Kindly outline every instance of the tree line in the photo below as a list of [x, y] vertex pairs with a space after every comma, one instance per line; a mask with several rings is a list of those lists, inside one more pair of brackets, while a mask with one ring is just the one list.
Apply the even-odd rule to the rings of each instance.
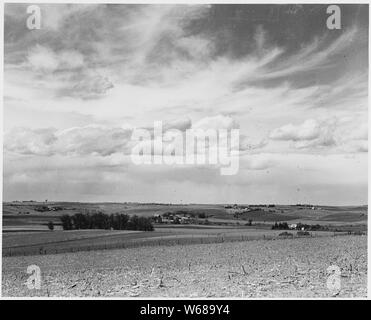
[[63, 230], [92, 229], [102, 229], [125, 230], [153, 231], [154, 229], [152, 222], [150, 218], [135, 216], [137, 215], [131, 216], [124, 214], [117, 213], [115, 214], [107, 214], [100, 212], [96, 213], [77, 213], [73, 215], [62, 215], [60, 219], [62, 224]]
[[319, 231], [329, 231], [329, 229], [327, 226], [323, 226], [318, 224], [314, 225], [305, 224], [301, 223], [296, 224], [296, 227], [294, 228], [290, 228], [287, 222], [277, 223], [277, 222], [270, 228], [273, 230], [287, 230], [291, 229], [300, 230]]

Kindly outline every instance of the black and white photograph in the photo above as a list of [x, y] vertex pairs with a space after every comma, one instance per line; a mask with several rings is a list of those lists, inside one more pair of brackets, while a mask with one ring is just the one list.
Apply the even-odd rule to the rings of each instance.
[[[332, 299], [367, 298], [368, 196], [369, 3], [265, 4], [238, 3], [53, 3], [3, 3], [2, 176], [2, 258], [1, 295], [8, 298], [165, 299]], [[228, 304], [222, 308], [187, 310], [228, 315]], [[159, 310], [148, 305], [140, 314], [158, 314]], [[171, 319], [175, 310], [163, 308], [163, 315]]]

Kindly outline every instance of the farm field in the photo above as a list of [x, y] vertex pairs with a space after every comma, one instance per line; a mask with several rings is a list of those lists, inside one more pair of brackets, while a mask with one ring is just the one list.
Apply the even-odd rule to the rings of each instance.
[[[151, 204], [129, 203], [89, 203], [67, 202], [3, 202], [3, 232], [32, 231], [48, 231], [47, 224], [50, 220], [53, 222], [56, 230], [61, 230], [60, 221], [60, 216], [66, 214], [72, 215], [78, 213], [99, 211], [108, 214], [119, 213], [149, 217], [160, 214], [169, 213], [180, 213], [204, 214], [210, 223], [214, 224], [231, 225], [243, 225], [251, 219], [256, 224], [262, 223], [270, 226], [276, 222], [285, 221], [291, 223], [304, 223], [336, 226], [349, 225], [359, 227], [364, 231], [367, 224], [367, 206], [344, 206], [340, 207], [330, 206], [317, 206], [314, 211], [306, 206], [286, 205], [278, 205], [271, 207], [261, 206], [252, 211], [242, 213], [239, 218], [234, 217], [222, 204], [208, 205], [210, 204]], [[46, 211], [40, 211], [40, 208], [46, 208]]]
[[[21, 232], [3, 233], [3, 256], [42, 254], [46, 254], [107, 249], [181, 244], [222, 242], [233, 241], [242, 241], [264, 239], [273, 239], [281, 237], [282, 230], [258, 229], [250, 227], [226, 227], [191, 225], [173, 225], [161, 226], [156, 226], [155, 231], [149, 232], [138, 231], [100, 230], [77, 230], [65, 231]], [[334, 235], [334, 232], [321, 231], [312, 231], [309, 235], [313, 237], [330, 236]], [[297, 237], [295, 230], [289, 233]], [[337, 232], [337, 236], [345, 233]]]
[[[117, 203], [32, 202], [3, 202], [3, 256], [64, 253], [68, 252], [149, 246], [183, 244], [197, 244], [230, 241], [240, 241], [278, 238], [282, 230], [271, 230], [271, 226], [278, 221], [286, 221], [290, 223], [300, 223], [319, 224], [330, 228], [331, 232], [323, 231], [313, 231], [309, 234], [314, 237], [332, 235], [335, 230], [339, 234], [349, 231], [367, 233], [367, 206], [349, 207], [317, 207], [313, 210], [307, 206], [291, 206], [277, 205], [273, 207], [262, 206], [249, 212], [244, 212], [237, 218], [223, 205], [211, 205], [197, 204], [181, 205], [159, 204]], [[73, 214], [97, 211], [111, 214], [117, 212], [148, 217], [167, 212], [202, 214], [207, 217], [208, 225], [203, 224], [207, 219], [198, 219], [198, 224], [155, 224], [155, 231], [147, 232], [141, 232], [110, 230], [81, 230], [61, 231], [60, 218], [62, 214]], [[55, 231], [49, 231], [46, 224], [51, 220], [55, 226]], [[245, 226], [251, 218], [253, 226]], [[292, 231], [292, 235], [296, 236], [296, 231]]]
[[[365, 297], [367, 285], [367, 236], [353, 236], [322, 237], [215, 243], [209, 244], [162, 246], [80, 252], [63, 254], [10, 257], [3, 257], [2, 290], [4, 296], [88, 296], [145, 297], [246, 297], [332, 297], [332, 293], [325, 287], [328, 277], [327, 268], [331, 265], [337, 265], [341, 270], [341, 290], [336, 297]], [[42, 277], [41, 290], [29, 290], [25, 284], [28, 276], [26, 267], [33, 264], [40, 266]]]

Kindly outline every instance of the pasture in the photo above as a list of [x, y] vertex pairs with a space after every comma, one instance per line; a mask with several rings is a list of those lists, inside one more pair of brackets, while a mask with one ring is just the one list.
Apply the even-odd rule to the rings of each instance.
[[[282, 230], [259, 229], [244, 227], [229, 227], [180, 225], [174, 226], [156, 226], [156, 230], [151, 232], [138, 231], [100, 230], [42, 231], [44, 232], [19, 232], [5, 233], [3, 236], [3, 256], [51, 254], [82, 251], [149, 246], [180, 245], [212, 243], [238, 241], [244, 241], [264, 239], [271, 240], [282, 238], [281, 234]], [[310, 237], [321, 237], [347, 234], [343, 232], [314, 231], [310, 233]], [[295, 230], [290, 234], [297, 236]]]

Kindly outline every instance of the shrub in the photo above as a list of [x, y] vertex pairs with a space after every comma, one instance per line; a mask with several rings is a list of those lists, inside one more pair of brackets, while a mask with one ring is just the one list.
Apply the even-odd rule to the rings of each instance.
[[34, 209], [35, 211], [42, 212], [50, 211], [49, 207], [45, 206], [35, 206]]
[[299, 236], [308, 236], [311, 234], [307, 231], [298, 231], [297, 234]]
[[53, 231], [54, 229], [54, 225], [52, 221], [49, 221], [47, 225], [49, 229], [49, 230]]
[[360, 231], [358, 230], [359, 231], [355, 231], [354, 230], [353, 235], [365, 235], [365, 232]]
[[290, 229], [287, 223], [288, 222], [278, 223], [277, 222], [272, 226], [272, 230], [288, 230]]
[[286, 237], [293, 237], [293, 234], [289, 232], [285, 232], [287, 231], [280, 233], [279, 236]]

